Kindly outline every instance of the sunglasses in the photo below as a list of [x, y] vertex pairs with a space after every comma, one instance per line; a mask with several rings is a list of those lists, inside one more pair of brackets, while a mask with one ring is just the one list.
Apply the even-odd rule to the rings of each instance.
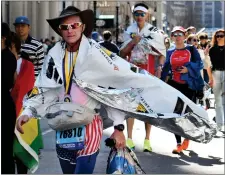
[[136, 17], [140, 16], [143, 17], [147, 14], [145, 13], [141, 13], [135, 12], [134, 15]]
[[61, 24], [59, 25], [59, 29], [64, 30], [68, 30], [69, 28], [74, 29], [79, 28], [82, 24], [82, 22], [74, 22], [76, 23], [68, 24]]
[[209, 38], [206, 36], [200, 36], [199, 38], [200, 40], [207, 39]]
[[184, 34], [180, 32], [181, 33], [175, 33], [174, 32], [173, 37], [184, 36]]
[[199, 42], [199, 40], [198, 39], [194, 39], [191, 41], [195, 42]]
[[216, 35], [216, 38], [223, 38], [225, 35]]

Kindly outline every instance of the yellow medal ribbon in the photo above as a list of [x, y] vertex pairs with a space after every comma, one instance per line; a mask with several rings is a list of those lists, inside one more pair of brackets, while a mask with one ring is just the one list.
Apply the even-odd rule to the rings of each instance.
[[78, 55], [78, 51], [76, 51], [76, 52], [73, 59], [72, 68], [71, 66], [69, 71], [68, 60], [68, 51], [66, 50], [64, 63], [65, 67], [64, 66], [65, 72], [65, 77], [66, 85], [66, 89], [65, 89], [67, 94], [69, 93], [68, 90], [69, 90], [70, 80], [72, 77], [71, 77], [73, 73], [73, 70], [75, 69], [73, 69], [76, 63], [77, 55]]

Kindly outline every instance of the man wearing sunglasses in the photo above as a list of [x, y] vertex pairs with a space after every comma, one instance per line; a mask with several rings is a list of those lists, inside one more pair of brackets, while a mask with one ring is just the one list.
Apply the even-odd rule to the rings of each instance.
[[[128, 61], [132, 63], [141, 68], [146, 70], [152, 74], [160, 78], [161, 74], [162, 66], [164, 63], [164, 59], [165, 57], [160, 53], [157, 60], [155, 61], [156, 57], [150, 54], [146, 55], [141, 49], [138, 49], [138, 44], [144, 36], [146, 32], [144, 32], [149, 30], [149, 31], [153, 30], [159, 32], [155, 36], [156, 39], [157, 37], [162, 42], [161, 46], [166, 50], [163, 34], [157, 28], [146, 22], [146, 21], [149, 17], [149, 13], [147, 4], [142, 3], [137, 3], [134, 7], [133, 14], [134, 20], [135, 18], [135, 23], [128, 27], [124, 34], [124, 41], [125, 41], [121, 48], [120, 52], [120, 56], [124, 58], [128, 57]], [[131, 149], [135, 149], [135, 145], [132, 139], [132, 133], [134, 122], [134, 118], [129, 118], [127, 121], [127, 131], [128, 133], [127, 146], [131, 148]], [[144, 142], [144, 146], [143, 151], [149, 152], [153, 151], [152, 150], [150, 143], [150, 137], [151, 125], [146, 123], [145, 122], [145, 126], [146, 136]], [[152, 40], [155, 37], [149, 36]], [[158, 61], [158, 64], [154, 63]], [[130, 42], [128, 41], [131, 40]]]
[[[175, 43], [175, 48], [171, 49], [167, 51], [166, 61], [163, 67], [161, 79], [165, 81], [168, 74], [170, 72], [172, 73], [172, 77], [167, 83], [171, 86], [178, 90], [195, 103], [196, 95], [196, 91], [202, 91], [204, 86], [204, 82], [201, 75], [201, 69], [203, 68], [203, 64], [199, 53], [195, 47], [191, 45], [185, 45], [184, 40], [185, 42], [185, 36], [186, 32], [184, 28], [180, 26], [175, 26], [171, 32], [172, 39]], [[177, 147], [172, 153], [176, 154], [180, 154], [182, 151], [187, 149], [189, 144], [189, 140], [185, 139], [181, 144], [181, 136], [174, 134], [177, 142]], [[181, 110], [178, 110], [174, 113], [183, 114]], [[194, 79], [191, 77], [195, 77]]]
[[[61, 122], [61, 114], [60, 107], [56, 108], [58, 114], [55, 116], [56, 122], [51, 125], [55, 127], [62, 126], [61, 130], [56, 129], [56, 151], [58, 156], [62, 171], [65, 174], [89, 174], [93, 173], [97, 156], [99, 152], [101, 140], [103, 132], [103, 123], [99, 113], [101, 104], [82, 91], [75, 82], [76, 78], [80, 80], [87, 79], [80, 77], [84, 74], [82, 73], [90, 71], [86, 77], [88, 78], [92, 76], [89, 67], [93, 65], [86, 65], [86, 60], [94, 59], [91, 52], [96, 46], [100, 47], [101, 46], [91, 39], [91, 33], [93, 29], [94, 19], [94, 15], [92, 10], [86, 10], [82, 11], [73, 6], [69, 6], [64, 10], [62, 11], [59, 17], [46, 20], [56, 33], [61, 36], [63, 40], [56, 43], [54, 47], [49, 51], [44, 63], [43, 68], [35, 83], [35, 94], [30, 93], [27, 97], [26, 104], [24, 104], [24, 111], [20, 116], [17, 123], [17, 129], [20, 133], [24, 133], [22, 125], [29, 121], [32, 116], [37, 118], [37, 113], [41, 113], [41, 110], [45, 110], [45, 108], [39, 107], [43, 104], [47, 105], [52, 104], [56, 104], [59, 100], [61, 104], [65, 104], [73, 105], [78, 104], [83, 106], [83, 108], [77, 108], [84, 118], [86, 115], [84, 109], [92, 111], [90, 122], [81, 123], [78, 128], [75, 123], [73, 128], [68, 129], [68, 124], [65, 129], [65, 123]], [[110, 137], [114, 139], [116, 148], [125, 148], [125, 137], [123, 133], [123, 127], [122, 123], [125, 118], [119, 117], [118, 112], [113, 116], [118, 118], [113, 119], [115, 127], [114, 134]], [[69, 109], [63, 109], [67, 111], [66, 117], [73, 117], [75, 107], [74, 106]], [[53, 90], [58, 88], [62, 90], [59, 91]], [[66, 118], [65, 121], [70, 120]]]

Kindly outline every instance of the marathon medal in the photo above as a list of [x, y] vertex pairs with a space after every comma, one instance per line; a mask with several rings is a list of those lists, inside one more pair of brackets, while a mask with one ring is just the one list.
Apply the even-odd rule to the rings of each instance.
[[67, 102], [72, 102], [71, 96], [67, 94], [64, 96], [64, 100], [62, 101]]

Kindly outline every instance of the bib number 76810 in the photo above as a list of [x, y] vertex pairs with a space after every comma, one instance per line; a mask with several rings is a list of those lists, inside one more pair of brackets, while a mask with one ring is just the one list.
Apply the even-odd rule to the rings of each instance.
[[85, 126], [83, 126], [81, 127], [72, 129], [61, 131], [57, 131], [56, 134], [56, 143], [59, 147], [72, 150], [79, 150], [84, 148], [85, 138]]

